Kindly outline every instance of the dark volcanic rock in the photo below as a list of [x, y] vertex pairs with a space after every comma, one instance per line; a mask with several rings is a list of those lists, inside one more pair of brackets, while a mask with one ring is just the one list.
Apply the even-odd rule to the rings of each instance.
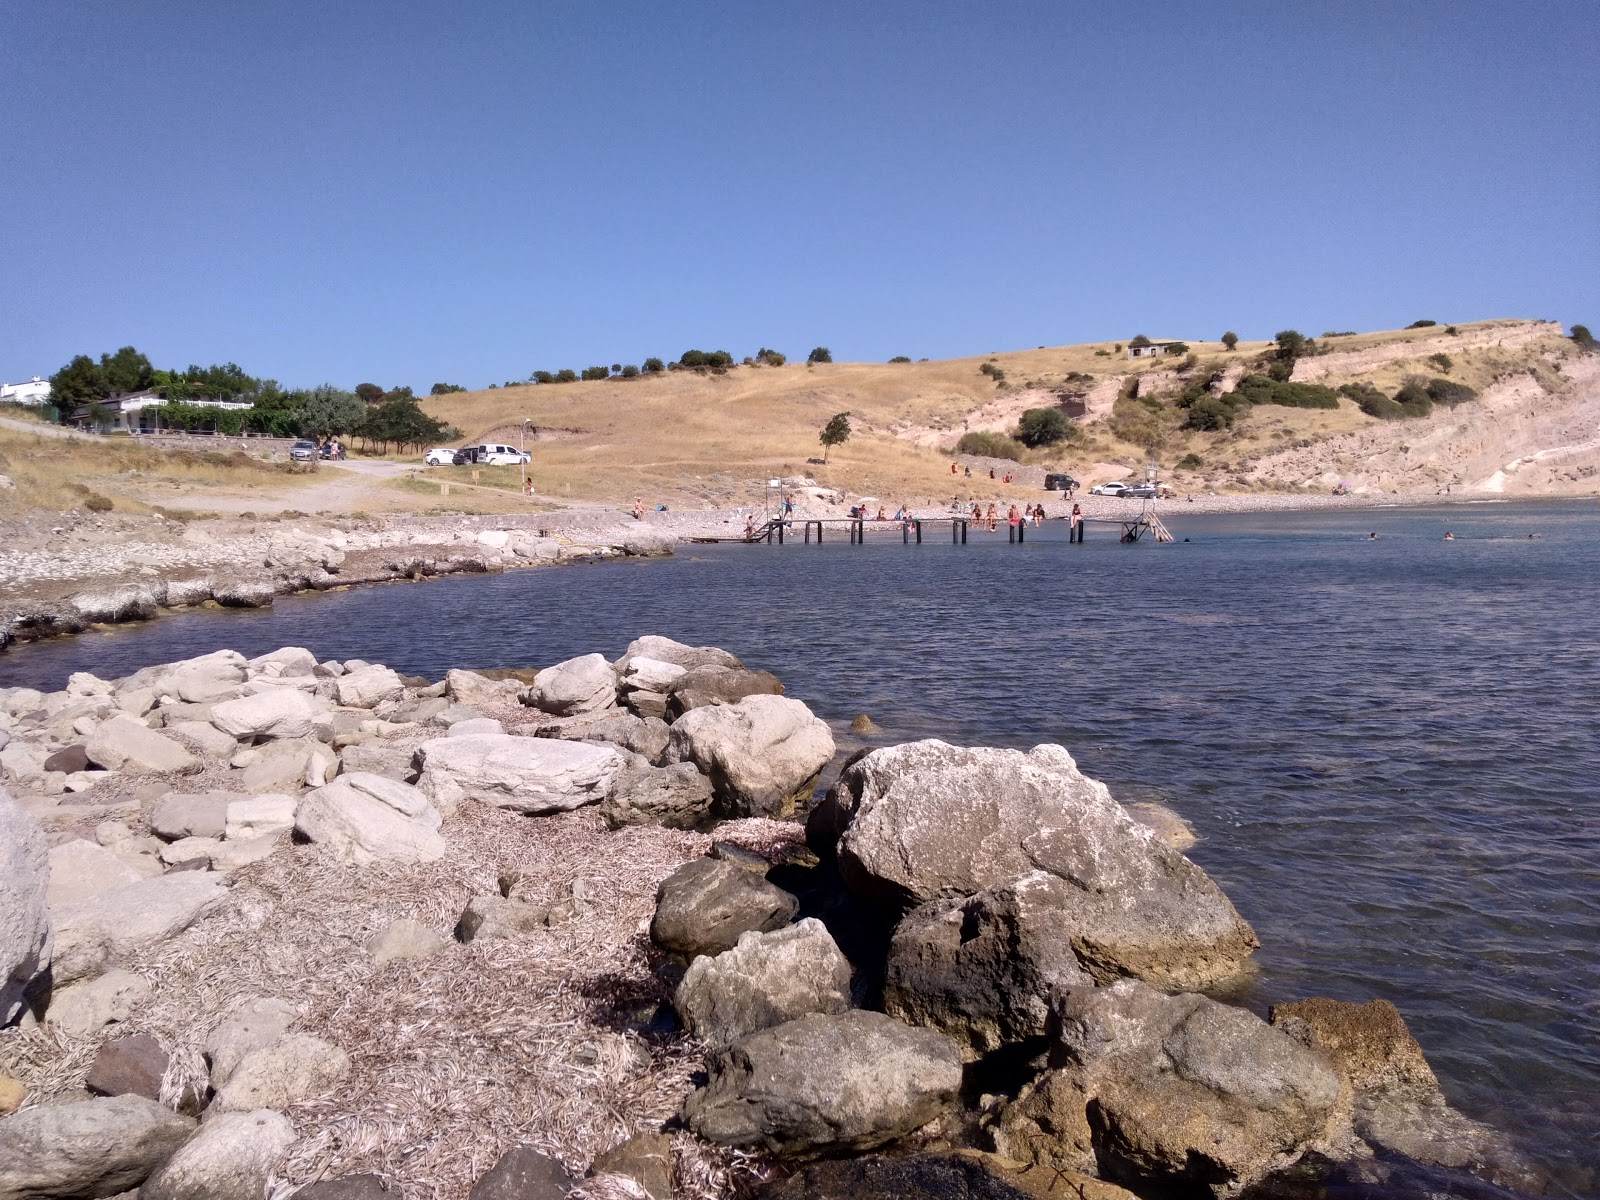
[[733, 948], [744, 931], [769, 931], [790, 924], [799, 908], [795, 897], [749, 871], [720, 860], [698, 859], [681, 867], [658, 886], [656, 911], [651, 924], [651, 939], [661, 948], [689, 960], [701, 954], [718, 954]]

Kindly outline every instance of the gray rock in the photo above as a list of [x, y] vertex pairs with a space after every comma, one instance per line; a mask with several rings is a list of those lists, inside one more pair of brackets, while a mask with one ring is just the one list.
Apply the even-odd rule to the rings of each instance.
[[809, 917], [792, 926], [768, 932], [741, 933], [734, 948], [716, 955], [704, 955], [693, 960], [675, 992], [674, 1005], [690, 1035], [719, 1048], [750, 1034], [813, 1013], [834, 1014], [850, 1008], [851, 967], [822, 923]]
[[55, 950], [51, 969], [57, 986], [102, 973], [105, 969], [181, 932], [225, 900], [228, 890], [208, 874], [182, 873], [141, 880], [104, 891], [54, 908]]
[[277, 739], [258, 748], [240, 751], [232, 761], [239, 770], [232, 780], [240, 791], [256, 795], [271, 794], [296, 794], [320, 773], [322, 777], [309, 786], [317, 786], [325, 780], [327, 772], [335, 766], [336, 761], [331, 751], [315, 738]]
[[783, 695], [785, 690], [780, 680], [770, 672], [760, 672], [709, 664], [696, 667], [674, 680], [668, 689], [668, 709], [674, 718], [694, 709], [715, 704], [731, 704], [751, 695]]
[[185, 838], [163, 846], [158, 853], [159, 860], [169, 868], [178, 869], [209, 870], [213, 853], [223, 845], [219, 840], [208, 838]]
[[248, 661], [245, 665], [247, 673], [253, 678], [304, 678], [313, 676], [316, 665], [315, 656], [308, 648], [290, 646], [262, 655]]
[[340, 706], [358, 708], [372, 708], [382, 702], [400, 699], [404, 694], [404, 684], [398, 673], [385, 666], [371, 666], [340, 676], [336, 682], [337, 699]]
[[1057, 893], [1071, 886], [1053, 876], [1037, 872], [964, 899], [933, 901], [910, 912], [896, 928], [891, 942], [884, 988], [884, 1011], [910, 1023], [933, 1026], [956, 1039], [969, 1059], [1046, 1033], [1050, 997], [1056, 988], [1092, 984], [1073, 951], [1072, 907]]
[[22, 1010], [24, 990], [49, 966], [51, 951], [51, 916], [47, 898], [50, 876], [47, 840], [37, 820], [16, 802], [8, 791], [0, 786], [0, 1027], [13, 1021]]
[[169, 1053], [150, 1034], [136, 1034], [102, 1043], [85, 1079], [85, 1087], [94, 1094], [108, 1096], [131, 1094], [159, 1101], [162, 1083], [170, 1061]]
[[280, 688], [217, 704], [211, 711], [209, 721], [221, 731], [241, 741], [265, 740], [319, 736], [321, 730], [328, 728], [329, 708], [327, 701], [312, 694], [292, 688]]
[[713, 783], [719, 812], [727, 816], [787, 816], [811, 794], [821, 770], [833, 757], [834, 741], [828, 726], [799, 701], [771, 695], [752, 695], [730, 705], [714, 705], [689, 711], [672, 726], [667, 758], [668, 762], [693, 762]]
[[152, 990], [151, 984], [141, 976], [118, 967], [94, 978], [70, 984], [53, 992], [45, 1017], [46, 1022], [74, 1036], [87, 1038], [109, 1024], [127, 1021]]
[[210, 792], [190, 794], [170, 792], [157, 799], [151, 811], [149, 821], [152, 832], [165, 839], [174, 840], [195, 836], [219, 838], [225, 834], [228, 804], [247, 797], [241, 792]]
[[1040, 871], [1065, 882], [1043, 886], [1031, 897], [1035, 910], [1054, 908], [1049, 923], [1071, 937], [1073, 951], [1085, 971], [1102, 983], [1128, 974], [1168, 988], [1213, 986], [1240, 974], [1257, 943], [1254, 933], [1206, 873], [1129, 817], [1101, 783], [1083, 776], [1064, 749], [1043, 745], [1029, 752], [956, 748], [931, 739], [873, 751], [846, 767], [827, 804], [847, 825], [838, 844], [839, 868], [851, 890], [868, 899], [908, 907], [931, 900], [965, 897]]
[[709, 665], [743, 670], [743, 663], [731, 653], [716, 647], [693, 647], [659, 635], [646, 635], [631, 642], [621, 658], [616, 661], [615, 667], [619, 674], [627, 674], [634, 656], [642, 656], [683, 667], [687, 670]]
[[135, 882], [145, 876], [122, 857], [95, 843], [77, 837], [53, 847], [49, 854], [50, 879], [47, 897], [50, 904], [55, 905], [82, 898], [113, 887]]
[[626, 669], [620, 673], [620, 686], [624, 691], [643, 690], [664, 694], [686, 673], [686, 669], [678, 664], [670, 663], [643, 655], [635, 655], [629, 659]]
[[466, 670], [454, 669], [446, 673], [446, 695], [457, 705], [480, 710], [505, 705], [515, 705], [526, 684], [517, 679], [491, 679], [480, 673]]
[[278, 847], [281, 841], [277, 835], [264, 835], [248, 839], [223, 842], [210, 852], [210, 864], [212, 869], [219, 872], [229, 872], [266, 860]]
[[439, 738], [424, 743], [416, 750], [417, 785], [442, 811], [451, 812], [461, 800], [470, 799], [531, 814], [566, 811], [605, 799], [624, 761], [621, 753], [612, 747], [509, 735], [479, 735]]
[[449, 941], [429, 927], [414, 920], [402, 918], [394, 921], [365, 943], [365, 948], [376, 964], [381, 965], [395, 960], [418, 959], [431, 957], [449, 946]]
[[601, 805], [600, 811], [610, 828], [652, 823], [674, 828], [693, 828], [710, 818], [714, 798], [711, 781], [691, 763], [681, 763], [668, 767], [655, 767], [642, 755], [625, 751], [627, 762], [614, 779], [610, 793]]
[[299, 1017], [298, 1009], [287, 1000], [263, 997], [247, 997], [237, 1003], [205, 1039], [203, 1050], [210, 1065], [210, 1078], [213, 1087], [220, 1087], [227, 1082], [245, 1055], [252, 1051], [269, 1045], [291, 1029]]
[[294, 826], [297, 802], [292, 796], [280, 794], [266, 794], [232, 801], [227, 805], [224, 835], [230, 841], [246, 840], [288, 832]]
[[539, 671], [529, 692], [531, 704], [542, 711], [562, 716], [614, 708], [617, 702], [617, 676], [611, 665], [599, 654], [590, 654], [570, 659]]
[[665, 693], [639, 689], [624, 693], [623, 702], [633, 715], [643, 720], [662, 720], [667, 714], [667, 697]]
[[238, 743], [233, 737], [223, 732], [207, 721], [168, 721], [165, 727], [170, 734], [209, 758], [228, 759], [238, 750]]
[[238, 579], [215, 582], [212, 587], [212, 596], [222, 607], [257, 608], [271, 606], [277, 592], [271, 581]]
[[402, 782], [410, 782], [413, 774], [411, 765], [413, 756], [412, 751], [395, 747], [382, 742], [370, 742], [347, 745], [339, 753], [339, 770], [341, 774], [361, 772], [380, 775]]
[[881, 1013], [854, 1010], [836, 1015], [811, 1015], [748, 1036], [712, 1056], [708, 1084], [690, 1095], [683, 1105], [682, 1118], [694, 1132], [714, 1143], [731, 1146], [758, 1146], [781, 1156], [870, 1149], [906, 1135], [951, 1108], [962, 1081], [960, 1054], [953, 1041], [931, 1030], [911, 1028]]
[[295, 830], [309, 841], [327, 846], [340, 861], [362, 866], [379, 861], [430, 862], [442, 857], [448, 847], [438, 830], [443, 817], [417, 788], [382, 776], [358, 773], [339, 776], [332, 782], [307, 794], [299, 804], [295, 819]]
[[47, 772], [69, 774], [74, 774], [87, 770], [90, 764], [85, 746], [81, 744], [73, 744], [51, 754], [43, 761], [43, 770]]
[[196, 1133], [151, 1175], [140, 1190], [140, 1200], [260, 1200], [274, 1171], [296, 1139], [292, 1123], [278, 1112], [263, 1109], [249, 1112], [227, 1113], [208, 1118]]
[[221, 1112], [246, 1112], [260, 1108], [282, 1108], [319, 1096], [332, 1089], [349, 1071], [349, 1058], [341, 1049], [322, 1039], [304, 1034], [286, 1033], [266, 1045], [246, 1051], [217, 1092], [212, 1106]]
[[100, 724], [87, 743], [86, 753], [92, 763], [105, 768], [133, 773], [155, 773], [186, 774], [198, 770], [201, 764], [186, 748], [173, 739], [151, 729], [140, 720], [126, 716], [117, 716]]
[[455, 937], [464, 944], [481, 939], [488, 940], [516, 938], [546, 928], [550, 923], [550, 910], [546, 907], [496, 894], [486, 894], [472, 897], [455, 926]]
[[0, 1200], [37, 1200], [41, 1198], [110, 1196], [140, 1184], [188, 1139], [197, 1123], [141, 1096], [126, 1095], [29, 1109], [0, 1121]]
[[670, 738], [670, 730], [666, 722], [658, 718], [637, 716], [630, 713], [594, 713], [589, 724], [576, 740], [600, 741], [613, 744], [641, 756], [653, 765], [661, 766]]
[[518, 1145], [508, 1152], [475, 1183], [467, 1200], [563, 1200], [576, 1182], [558, 1162], [525, 1145]]
[[506, 733], [503, 725], [497, 720], [485, 717], [479, 717], [458, 722], [449, 726], [447, 736], [499, 735]]
[[294, 1194], [296, 1200], [402, 1200], [402, 1190], [397, 1186], [390, 1187], [381, 1176], [364, 1174], [317, 1182], [301, 1189]]
[[1352, 1152], [1348, 1092], [1325, 1059], [1250, 1013], [1194, 994], [1164, 995], [1135, 980], [1124, 980], [1107, 986], [1077, 988], [1057, 995], [1051, 1062], [1061, 1063], [1002, 1113], [996, 1142], [1001, 1154], [1048, 1168], [1094, 1169], [1134, 1189], [1180, 1187], [1228, 1197], [1314, 1151], [1337, 1160]]
[[652, 940], [661, 948], [686, 959], [733, 949], [742, 933], [772, 931], [790, 923], [798, 910], [798, 899], [764, 879], [727, 862], [706, 858], [686, 863], [661, 883], [656, 894], [657, 907], [649, 929]]

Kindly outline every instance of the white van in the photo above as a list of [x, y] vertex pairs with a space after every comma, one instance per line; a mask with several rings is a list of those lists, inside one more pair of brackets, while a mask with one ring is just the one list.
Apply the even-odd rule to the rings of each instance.
[[517, 465], [531, 461], [530, 455], [511, 446], [500, 444], [482, 444], [476, 447], [476, 460], [479, 465]]

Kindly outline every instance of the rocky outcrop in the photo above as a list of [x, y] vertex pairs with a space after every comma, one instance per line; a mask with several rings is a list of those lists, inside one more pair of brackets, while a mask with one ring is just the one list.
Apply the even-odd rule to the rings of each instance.
[[850, 966], [821, 922], [808, 918], [793, 926], [768, 932], [741, 933], [733, 950], [695, 958], [675, 992], [674, 1004], [690, 1035], [719, 1048], [747, 1035], [812, 1013], [837, 1014], [850, 1008]]
[[528, 702], [541, 711], [560, 716], [567, 716], [613, 708], [617, 702], [617, 674], [603, 655], [596, 653], [570, 659], [539, 671], [528, 693]]
[[1130, 818], [1102, 784], [1082, 775], [1065, 749], [1043, 745], [1028, 753], [995, 749], [962, 749], [931, 740], [875, 750], [846, 767], [828, 802], [845, 828], [838, 842], [839, 867], [849, 887], [864, 898], [907, 907], [934, 900], [961, 898], [1041, 872], [1049, 877], [1029, 885], [1029, 919], [1070, 937], [1073, 952], [1084, 970], [1102, 983], [1128, 974], [1168, 988], [1212, 986], [1239, 974], [1257, 943], [1253, 932], [1205, 872]]
[[743, 663], [728, 651], [715, 647], [695, 647], [658, 635], [646, 635], [632, 641], [614, 665], [619, 674], [627, 674], [635, 657], [644, 657], [679, 666], [689, 671], [704, 664], [743, 670]]
[[757, 875], [738, 866], [720, 860], [702, 859], [685, 864], [662, 882], [657, 891], [657, 905], [649, 933], [656, 946], [685, 959], [731, 950], [744, 932], [766, 932], [790, 924], [798, 910], [798, 899]]
[[251, 1112], [222, 1114], [210, 1118], [141, 1187], [138, 1200], [261, 1200], [270, 1177], [296, 1139], [292, 1123], [280, 1113], [264, 1109]]
[[404, 684], [398, 673], [387, 667], [375, 665], [341, 675], [335, 682], [337, 699], [340, 706], [358, 708], [373, 708], [384, 702], [398, 700], [404, 695]]
[[714, 798], [711, 781], [691, 763], [681, 763], [668, 767], [655, 767], [641, 755], [623, 751], [626, 761], [615, 777], [608, 795], [599, 810], [611, 828], [652, 823], [675, 828], [693, 828], [710, 818]]
[[151, 729], [141, 721], [128, 716], [117, 716], [100, 724], [86, 744], [86, 754], [91, 762], [103, 768], [134, 773], [156, 773], [187, 774], [199, 769], [200, 763], [187, 749], [174, 740]]
[[834, 742], [828, 726], [799, 701], [771, 695], [753, 695], [730, 705], [714, 705], [689, 711], [672, 725], [667, 761], [694, 763], [712, 781], [719, 813], [725, 816], [786, 816], [810, 796], [821, 770], [833, 758]]
[[304, 796], [294, 814], [294, 829], [308, 841], [327, 847], [339, 861], [360, 866], [379, 861], [430, 862], [442, 857], [448, 846], [438, 830], [443, 818], [418, 788], [384, 777], [360, 772], [341, 776]]
[[621, 753], [612, 747], [510, 735], [481, 735], [456, 738], [447, 737], [424, 742], [415, 753], [419, 789], [444, 811], [451, 811], [463, 800], [469, 799], [530, 814], [566, 811], [604, 800], [624, 762]]
[[1059, 988], [1091, 984], [1073, 949], [1073, 925], [1061, 893], [1072, 886], [1053, 876], [1038, 872], [960, 900], [933, 901], [910, 912], [895, 929], [890, 948], [884, 991], [884, 1010], [910, 1023], [937, 1027], [960, 1043], [969, 1058], [1046, 1034], [1050, 996]]
[[309, 693], [292, 688], [278, 688], [218, 704], [211, 709], [209, 720], [216, 728], [236, 739], [244, 741], [318, 737], [325, 731], [331, 736], [327, 702]]
[[0, 1200], [36, 1200], [40, 1197], [109, 1196], [139, 1186], [189, 1138], [197, 1123], [143, 1097], [127, 1095], [29, 1109], [0, 1121]]
[[1045, 1167], [1098, 1172], [1133, 1188], [1200, 1190], [1227, 1197], [1314, 1152], [1337, 1158], [1350, 1153], [1349, 1094], [1326, 1059], [1248, 1012], [1192, 994], [1166, 996], [1137, 981], [1126, 980], [1103, 987], [1073, 989], [1058, 996], [1052, 1062], [1060, 1063], [1003, 1112], [995, 1139], [1002, 1154]]
[[668, 713], [675, 718], [694, 709], [714, 704], [733, 704], [751, 695], [783, 695], [785, 689], [780, 680], [769, 672], [760, 672], [706, 663], [684, 672], [666, 688]]
[[929, 1122], [952, 1106], [961, 1082], [960, 1055], [954, 1043], [934, 1031], [909, 1027], [883, 1014], [856, 1010], [838, 1015], [811, 1015], [748, 1036], [712, 1056], [707, 1085], [690, 1095], [681, 1109], [685, 1124], [707, 1140], [727, 1146], [754, 1146], [782, 1156], [869, 1149], [899, 1138]]
[[49, 966], [51, 947], [51, 922], [46, 893], [51, 879], [46, 839], [36, 819], [21, 807], [4, 788], [0, 788], [0, 1026], [11, 1023], [22, 1012], [24, 991]]

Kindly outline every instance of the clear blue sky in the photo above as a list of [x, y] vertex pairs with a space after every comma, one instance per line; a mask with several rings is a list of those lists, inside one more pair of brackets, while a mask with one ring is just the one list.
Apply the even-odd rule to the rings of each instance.
[[1518, 315], [1600, 324], [1600, 14], [1592, 2], [1006, 3], [942, 0], [704, 4], [367, 0], [85, 3], [1, 0], [0, 377], [50, 374], [72, 355], [135, 344], [163, 367], [228, 360], [288, 384], [484, 385], [551, 369], [675, 357], [687, 347], [803, 354], [823, 343], [841, 360], [954, 355], [1132, 336], [1263, 338], [1288, 325], [1310, 333]]

